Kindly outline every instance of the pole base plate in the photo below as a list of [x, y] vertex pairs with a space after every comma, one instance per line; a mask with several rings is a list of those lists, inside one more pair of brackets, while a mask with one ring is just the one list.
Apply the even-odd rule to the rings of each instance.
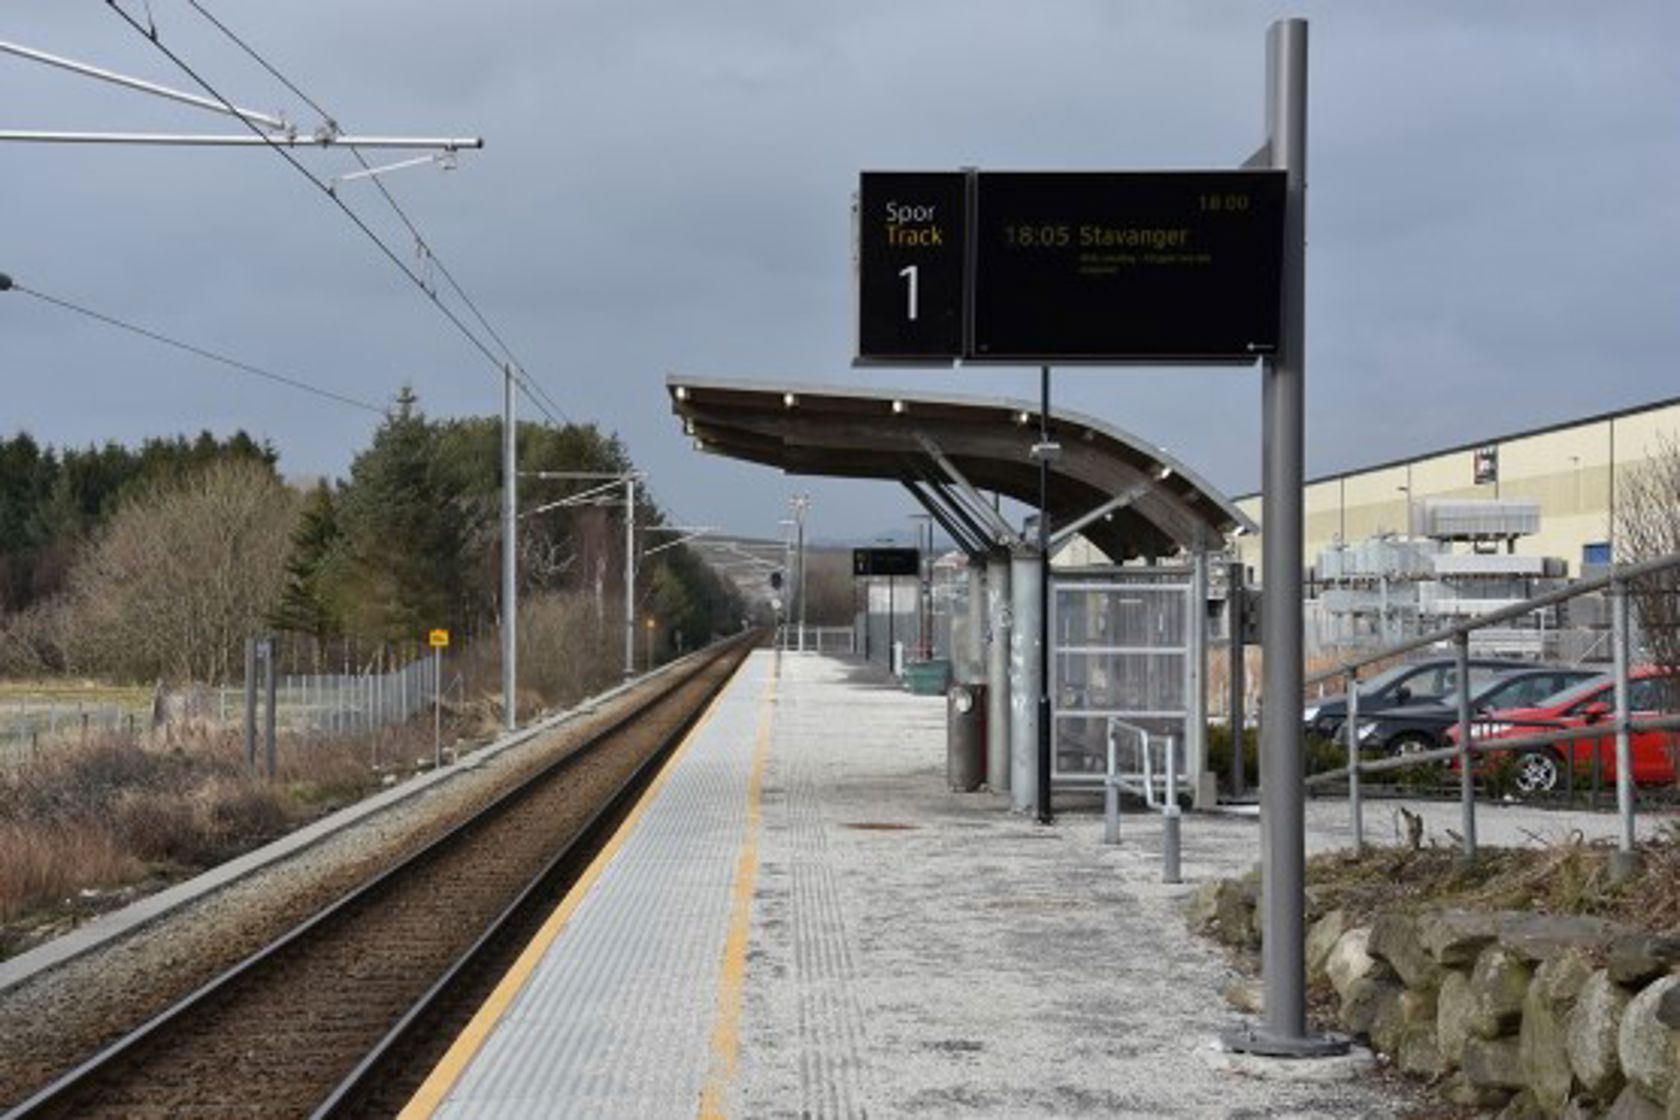
[[1229, 1028], [1220, 1033], [1220, 1043], [1228, 1051], [1264, 1057], [1295, 1059], [1338, 1057], [1349, 1053], [1351, 1045], [1350, 1037], [1334, 1033], [1287, 1036], [1275, 1034], [1263, 1027], [1243, 1023]]

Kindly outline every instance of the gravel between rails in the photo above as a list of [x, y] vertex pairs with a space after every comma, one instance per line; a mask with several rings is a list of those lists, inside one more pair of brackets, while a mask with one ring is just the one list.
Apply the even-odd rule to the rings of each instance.
[[[127, 938], [8, 991], [0, 999], [0, 1103], [16, 1104], [30, 1093], [345, 892], [461, 820], [556, 757], [568, 754], [659, 685], [651, 682], [612, 704], [499, 756], [470, 773], [337, 834], [322, 843], [171, 914]], [[376, 915], [382, 931], [324, 971], [281, 985], [298, 996], [330, 994], [329, 1007], [313, 1009], [300, 1029], [282, 1025], [292, 1011], [271, 1009], [260, 1031], [232, 1032], [248, 1056], [278, 1054], [289, 1039], [342, 1037], [348, 1001], [341, 996], [350, 979], [368, 980], [383, 988], [411, 984], [415, 975], [431, 976], [413, 956], [413, 937], [385, 924], [399, 919], [404, 907]], [[238, 1045], [230, 1055], [199, 1048], [196, 1057], [156, 1065], [150, 1080], [165, 1093], [143, 1108], [164, 1114], [216, 1106], [188, 1096], [188, 1090], [218, 1081], [221, 1068], [243, 1061]], [[614, 788], [634, 762], [611, 765], [581, 759], [567, 785], [577, 810], [556, 810], [551, 837], [568, 838], [593, 808], [582, 787]], [[314, 1101], [283, 1100], [296, 1069], [274, 1081], [245, 1080], [234, 1101], [241, 1115], [298, 1114]], [[113, 1112], [132, 1116], [142, 1105], [114, 1097], [106, 1103]]]

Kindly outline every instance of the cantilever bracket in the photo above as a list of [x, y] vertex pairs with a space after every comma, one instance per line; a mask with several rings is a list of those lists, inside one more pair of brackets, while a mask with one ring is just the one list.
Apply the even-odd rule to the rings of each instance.
[[1013, 548], [1026, 548], [1026, 543], [1000, 514], [985, 503], [977, 491], [961, 472], [944, 454], [938, 444], [924, 433], [916, 431], [914, 437], [927, 455], [932, 459], [957, 488], [958, 492], [968, 499], [967, 510], [971, 515], [975, 515], [990, 529], [997, 542]]

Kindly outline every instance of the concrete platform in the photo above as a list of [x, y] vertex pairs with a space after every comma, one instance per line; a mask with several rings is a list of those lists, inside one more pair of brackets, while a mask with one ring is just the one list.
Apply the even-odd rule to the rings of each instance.
[[414, 1100], [407, 1116], [1313, 1116], [1396, 1116], [1407, 1104], [1368, 1079], [1332, 1081], [1251, 1077], [1214, 1050], [1216, 1033], [1236, 1019], [1217, 994], [1231, 975], [1215, 951], [1187, 934], [1178, 906], [1199, 880], [1248, 867], [1257, 853], [1257, 823], [1238, 816], [1192, 816], [1185, 821], [1185, 885], [1159, 884], [1159, 831], [1152, 819], [1128, 815], [1120, 847], [1103, 847], [1095, 801], [1071, 809], [1050, 829], [1012, 815], [993, 794], [950, 794], [944, 783], [944, 700], [906, 695], [855, 661], [756, 652], [638, 809]]

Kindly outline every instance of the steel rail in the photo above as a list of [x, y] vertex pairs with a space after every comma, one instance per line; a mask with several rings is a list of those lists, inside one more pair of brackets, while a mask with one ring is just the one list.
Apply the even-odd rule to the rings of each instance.
[[[610, 738], [625, 730], [715, 663], [754, 639], [755, 635], [726, 639], [714, 646], [714, 656], [699, 663], [664, 690], [642, 702], [522, 782], [499, 795], [467, 819], [450, 828], [407, 857], [373, 876], [116, 1040], [7, 1111], [0, 1120], [17, 1120], [70, 1104], [74, 1094], [90, 1086], [99, 1077], [240, 980], [245, 979], [289, 949], [390, 888], [508, 810]], [[669, 745], [664, 743], [652, 755], [662, 755]], [[593, 827], [600, 814], [599, 810], [588, 822]], [[607, 804], [623, 794], [622, 787]], [[727, 677], [716, 688], [727, 685]]]

